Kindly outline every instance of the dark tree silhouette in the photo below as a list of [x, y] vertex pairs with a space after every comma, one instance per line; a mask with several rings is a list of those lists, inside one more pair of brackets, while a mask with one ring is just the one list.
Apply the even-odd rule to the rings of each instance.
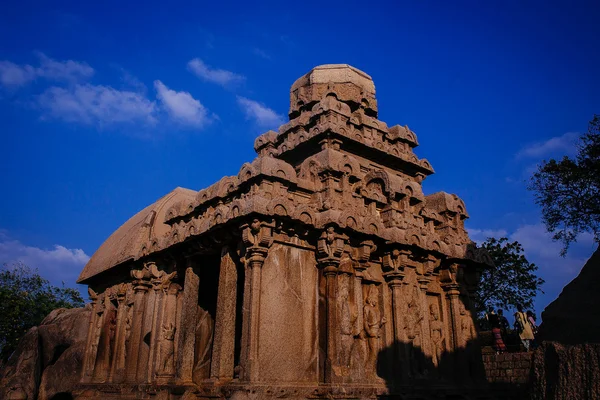
[[578, 147], [578, 152], [575, 158], [565, 157], [559, 161], [551, 159], [542, 163], [532, 177], [528, 188], [534, 192], [536, 202], [542, 209], [542, 217], [548, 231], [553, 233], [553, 238], [563, 243], [562, 256], [566, 254], [570, 244], [575, 241], [578, 235], [585, 232], [592, 232], [596, 242], [600, 241], [600, 115], [596, 115], [589, 123], [587, 132], [580, 137]]
[[32, 327], [40, 324], [45, 317], [53, 310], [59, 308], [70, 308], [83, 306], [84, 302], [80, 294], [76, 289], [52, 286], [49, 281], [39, 275], [38, 271], [20, 263], [9, 266], [5, 264], [0, 270], [0, 364], [6, 361], [15, 349], [21, 337]]
[[529, 262], [524, 255], [522, 246], [517, 242], [509, 242], [507, 238], [488, 238], [482, 245], [493, 259], [495, 267], [482, 270], [481, 280], [475, 298], [475, 305], [479, 318], [483, 317], [483, 313], [491, 307], [496, 308], [515, 308], [519, 303], [525, 308], [532, 309], [535, 296], [539, 292], [544, 281], [535, 274], [538, 268], [535, 264]]

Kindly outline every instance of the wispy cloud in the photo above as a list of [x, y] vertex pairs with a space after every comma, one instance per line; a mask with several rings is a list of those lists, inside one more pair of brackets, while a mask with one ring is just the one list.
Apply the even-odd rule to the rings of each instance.
[[157, 98], [171, 117], [182, 124], [200, 127], [208, 123], [211, 119], [206, 108], [197, 100], [193, 98], [189, 92], [182, 91], [178, 92], [170, 89], [158, 80], [154, 82], [154, 86], [157, 92]]
[[37, 54], [40, 60], [40, 66], [37, 70], [39, 76], [50, 80], [65, 81], [73, 82], [87, 79], [94, 75], [94, 69], [86, 63], [79, 62], [71, 60], [62, 61], [58, 61], [48, 57], [40, 52]]
[[82, 249], [74, 248], [70, 248], [60, 245], [55, 245], [49, 249], [45, 249], [33, 246], [27, 245], [17, 240], [10, 238], [6, 233], [0, 236], [0, 264], [12, 264], [20, 261], [32, 268], [37, 268], [42, 276], [48, 279], [55, 284], [60, 284], [60, 281], [64, 281], [69, 286], [74, 286], [75, 282], [80, 271], [90, 258]]
[[36, 69], [29, 65], [18, 65], [9, 61], [0, 61], [0, 84], [5, 87], [13, 88], [22, 86], [34, 80], [37, 76]]
[[37, 97], [37, 105], [42, 109], [43, 117], [50, 117], [60, 119], [69, 122], [105, 126], [123, 123], [133, 123], [154, 124], [156, 120], [156, 104], [141, 94], [133, 91], [121, 90], [106, 86], [87, 84], [78, 84], [67, 88], [54, 86], [47, 89]]
[[28, 64], [19, 65], [10, 61], [0, 61], [0, 85], [10, 88], [16, 88], [25, 85], [38, 78], [41, 78], [53, 81], [76, 82], [88, 79], [94, 74], [94, 69], [87, 64], [71, 60], [59, 61], [53, 59], [38, 51], [39, 66], [35, 67]]
[[238, 103], [245, 115], [247, 119], [252, 120], [261, 128], [276, 128], [285, 122], [285, 118], [270, 108], [258, 102], [241, 96], [237, 96]]
[[271, 56], [268, 53], [261, 49], [256, 47], [251, 51], [257, 56], [267, 60], [271, 60]]
[[468, 236], [479, 245], [485, 241], [490, 237], [498, 239], [502, 237], [506, 237], [508, 233], [506, 230], [502, 229], [495, 230], [491, 229], [473, 229], [467, 228]]
[[517, 159], [530, 158], [540, 158], [557, 153], [570, 154], [574, 152], [579, 134], [575, 132], [568, 132], [560, 136], [553, 137], [545, 141], [530, 144], [522, 148], [515, 156]]
[[227, 86], [240, 83], [246, 80], [244, 76], [227, 70], [211, 68], [198, 58], [196, 58], [188, 62], [187, 66], [190, 71], [200, 78], [206, 81], [218, 84], [222, 86]]

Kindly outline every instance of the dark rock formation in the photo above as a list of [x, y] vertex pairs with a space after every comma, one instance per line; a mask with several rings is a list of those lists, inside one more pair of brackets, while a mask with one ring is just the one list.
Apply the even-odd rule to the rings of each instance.
[[548, 306], [542, 314], [543, 321], [538, 338], [543, 343], [534, 354], [530, 385], [532, 399], [600, 399], [600, 293], [597, 288], [600, 277], [600, 253], [598, 249], [587, 262], [578, 276], [565, 287], [557, 299]]
[[75, 309], [58, 309], [51, 312], [42, 322], [40, 326], [30, 329], [21, 341], [17, 349], [9, 359], [5, 368], [0, 374], [0, 399], [49, 399], [58, 393], [70, 393], [81, 378], [82, 361], [88, 329], [88, 323], [91, 311], [88, 307]]
[[600, 343], [600, 292], [597, 287], [600, 280], [600, 250], [597, 250], [587, 262], [578, 276], [565, 287], [557, 299], [547, 306], [542, 315], [543, 322], [540, 328], [540, 339], [544, 341], [552, 341], [564, 344]]

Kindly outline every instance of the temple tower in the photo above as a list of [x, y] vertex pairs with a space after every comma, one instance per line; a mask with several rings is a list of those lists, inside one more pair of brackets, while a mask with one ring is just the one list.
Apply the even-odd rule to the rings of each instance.
[[79, 282], [89, 285], [93, 308], [79, 396], [101, 398], [148, 398], [159, 391], [169, 398], [213, 398], [370, 399], [391, 394], [456, 393], [456, 386], [477, 388], [480, 371], [471, 299], [478, 282], [478, 271], [491, 265], [489, 257], [474, 246], [465, 230], [466, 208], [460, 197], [442, 192], [424, 196], [421, 182], [434, 171], [429, 162], [414, 155], [418, 137], [406, 126], [388, 126], [379, 119], [373, 79], [350, 65], [322, 65], [312, 70], [291, 85], [289, 121], [276, 131], [268, 131], [255, 140], [256, 159], [242, 166], [237, 176], [226, 177], [199, 192], [178, 188], [131, 218], [100, 247], [81, 273]]

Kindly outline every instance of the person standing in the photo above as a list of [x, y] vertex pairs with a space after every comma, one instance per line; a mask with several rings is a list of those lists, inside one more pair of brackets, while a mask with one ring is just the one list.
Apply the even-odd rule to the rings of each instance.
[[499, 317], [499, 315], [492, 312], [488, 314], [488, 321], [491, 327], [492, 332], [494, 337], [494, 345], [497, 355], [506, 351], [506, 347], [503, 340]]
[[526, 350], [529, 351], [530, 346], [531, 342], [534, 338], [534, 336], [532, 328], [526, 313], [523, 312], [523, 308], [520, 304], [517, 307], [517, 312], [514, 314], [515, 318], [515, 328], [519, 334], [519, 336]]
[[510, 325], [507, 319], [503, 314], [503, 310], [499, 308], [497, 312], [501, 331], [503, 335], [506, 336], [507, 332], [510, 327]]

